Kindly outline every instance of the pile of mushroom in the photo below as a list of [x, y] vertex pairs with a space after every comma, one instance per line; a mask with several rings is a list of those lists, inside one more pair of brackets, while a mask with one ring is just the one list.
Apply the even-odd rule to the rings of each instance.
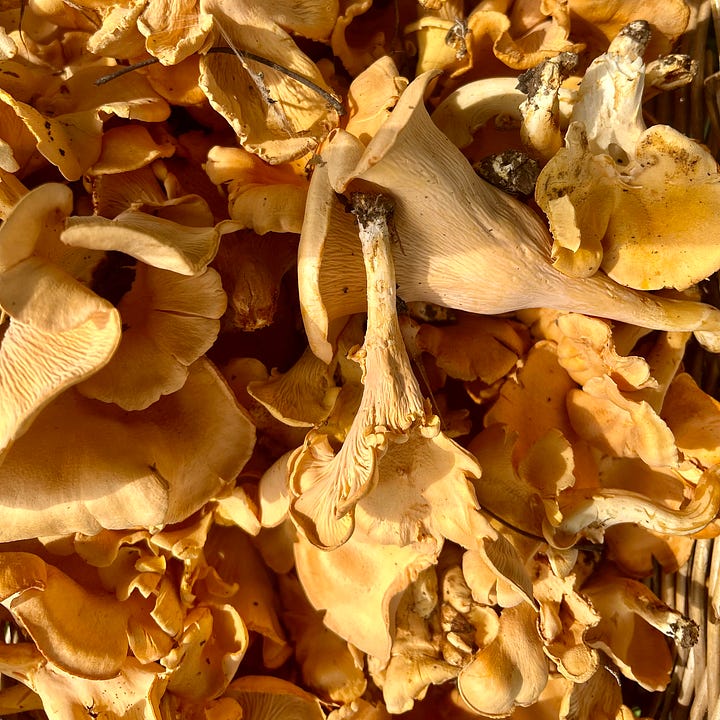
[[256, 720], [277, 717], [340, 720], [491, 717], [625, 720], [643, 715], [647, 698], [668, 688], [677, 648], [691, 648], [698, 639], [698, 624], [658, 598], [643, 580], [686, 564], [695, 539], [720, 535], [720, 405], [686, 369], [687, 352], [720, 353], [720, 310], [701, 298], [699, 284], [720, 269], [711, 225], [720, 208], [718, 165], [707, 147], [667, 125], [649, 124], [642, 101], [677, 77], [690, 82], [692, 65], [677, 56], [660, 63], [689, 23], [689, 8], [680, 0], [653, 9], [627, 0], [601, 16], [593, 2], [481, 2], [468, 11], [453, 0], [322, 3], [139, 0], [19, 0], [0, 9], [0, 325], [0, 715], [7, 717]]

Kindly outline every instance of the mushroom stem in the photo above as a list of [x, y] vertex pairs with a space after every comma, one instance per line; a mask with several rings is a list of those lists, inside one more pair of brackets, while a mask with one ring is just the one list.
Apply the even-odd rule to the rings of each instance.
[[[396, 415], [398, 430], [405, 431], [419, 418], [424, 416], [424, 399], [404, 346], [397, 313], [396, 277], [392, 249], [392, 218], [395, 205], [389, 196], [375, 193], [353, 192], [350, 197], [352, 212], [357, 218], [366, 274], [367, 294], [367, 328], [365, 340], [362, 347], [355, 356], [362, 366], [366, 393], [373, 393], [372, 398], [367, 398], [375, 409], [372, 414], [378, 419], [388, 415], [388, 394], [398, 397], [402, 411]], [[386, 379], [389, 385], [366, 382], [366, 373], [387, 368], [391, 371]], [[398, 379], [403, 387], [396, 387]]]

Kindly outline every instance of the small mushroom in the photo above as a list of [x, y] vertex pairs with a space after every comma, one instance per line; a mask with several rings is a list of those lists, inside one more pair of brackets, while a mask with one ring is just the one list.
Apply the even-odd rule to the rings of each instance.
[[601, 616], [579, 590], [582, 579], [572, 572], [561, 579], [553, 572], [547, 559], [538, 554], [532, 563], [534, 594], [540, 606], [538, 626], [543, 641], [546, 654], [551, 658], [562, 675], [575, 683], [587, 683], [598, 670], [601, 664], [600, 653], [586, 643], [585, 636], [601, 621]]
[[257, 156], [241, 148], [213, 146], [208, 153], [205, 169], [211, 181], [217, 185], [227, 183], [229, 216], [241, 229], [248, 228], [260, 235], [270, 232], [285, 233], [299, 233], [302, 225], [308, 184], [303, 172], [301, 163], [270, 165]]
[[690, 648], [697, 642], [699, 630], [694, 622], [658, 599], [647, 586], [636, 580], [622, 577], [610, 565], [600, 570], [581, 588], [601, 617], [597, 626], [587, 632], [587, 642], [592, 646], [603, 650], [612, 658], [623, 674], [639, 683], [643, 687], [652, 691], [662, 691], [668, 684], [673, 663], [672, 655], [663, 635], [671, 636], [681, 647]]
[[160, 661], [167, 671], [169, 690], [180, 697], [196, 700], [219, 696], [225, 691], [235, 674], [249, 644], [248, 631], [240, 616], [232, 605], [219, 603], [215, 604], [198, 604], [185, 615], [183, 629], [176, 641], [176, 646]]
[[96, 163], [87, 170], [88, 174], [95, 175], [124, 172], [140, 168], [150, 164], [153, 160], [163, 157], [170, 157], [176, 150], [171, 143], [159, 143], [155, 141], [144, 125], [131, 123], [123, 126], [109, 129], [103, 134], [101, 154]]
[[407, 79], [400, 75], [395, 64], [390, 56], [385, 55], [377, 60], [353, 80], [347, 94], [348, 117], [345, 129], [366, 145], [390, 114], [408, 83]]
[[294, 426], [319, 426], [329, 417], [341, 388], [335, 385], [332, 376], [333, 368], [320, 361], [308, 348], [288, 372], [284, 373], [273, 371], [268, 379], [251, 381], [247, 386], [248, 393], [265, 407], [276, 418], [286, 424]]
[[476, 713], [492, 716], [510, 715], [515, 707], [532, 705], [538, 698], [548, 680], [548, 662], [543, 652], [541, 639], [536, 628], [536, 615], [534, 610], [524, 603], [512, 608], [505, 608], [500, 615], [500, 627], [496, 638], [488, 645], [477, 652], [469, 664], [463, 668], [458, 677], [458, 690], [463, 700]]

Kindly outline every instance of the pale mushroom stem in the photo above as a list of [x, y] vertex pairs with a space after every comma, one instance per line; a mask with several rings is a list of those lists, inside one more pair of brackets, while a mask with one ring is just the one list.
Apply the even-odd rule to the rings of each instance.
[[560, 128], [560, 105], [559, 94], [561, 85], [577, 64], [578, 56], [573, 53], [565, 52], [544, 62], [520, 75], [518, 87], [528, 94], [528, 98], [519, 106], [522, 115], [521, 136], [524, 145], [532, 155], [546, 161], [553, 157], [562, 146], [562, 136]]
[[[367, 283], [367, 329], [364, 343], [357, 356], [363, 368], [366, 396], [368, 405], [375, 408], [375, 417], [387, 423], [389, 397], [395, 396], [400, 400], [395, 418], [400, 425], [391, 424], [393, 430], [406, 430], [419, 418], [424, 417], [424, 401], [421, 390], [412, 370], [404, 344], [397, 314], [396, 280], [392, 249], [392, 235], [391, 226], [394, 209], [393, 201], [386, 195], [371, 193], [353, 192], [351, 196], [352, 213], [357, 217]], [[374, 371], [383, 371], [386, 375], [385, 382], [367, 382], [365, 376], [370, 368]]]

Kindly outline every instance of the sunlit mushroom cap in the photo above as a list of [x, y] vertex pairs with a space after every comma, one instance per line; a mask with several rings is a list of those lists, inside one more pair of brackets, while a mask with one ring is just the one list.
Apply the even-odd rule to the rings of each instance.
[[[235, 478], [250, 456], [254, 442], [254, 428], [215, 369], [203, 359], [190, 366], [189, 375], [182, 389], [159, 400], [146, 410], [129, 414], [116, 406], [83, 397], [71, 390], [63, 394], [37, 417], [30, 430], [20, 437], [5, 455], [0, 469], [4, 523], [0, 536], [6, 540], [79, 532], [92, 535], [102, 528], [149, 528], [183, 520], [200, 508]], [[68, 445], [66, 430], [71, 423], [76, 441]], [[174, 440], [179, 434], [184, 438], [181, 444]]]
[[46, 184], [23, 196], [5, 221], [0, 232], [0, 309], [6, 314], [5, 327], [0, 330], [0, 394], [3, 398], [3, 416], [0, 447], [4, 448], [24, 431], [38, 412], [62, 391], [88, 377], [105, 365], [115, 351], [120, 337], [120, 322], [118, 313], [110, 304], [96, 295], [54, 264], [33, 254], [36, 244], [43, 241], [43, 235], [58, 235], [61, 221], [72, 208], [72, 192], [63, 185]]
[[[348, 133], [337, 130], [322, 156], [327, 166], [318, 168], [312, 178], [298, 256], [299, 289], [306, 329], [313, 351], [327, 361], [333, 352], [327, 341], [334, 320], [364, 309], [365, 291], [353, 227], [334, 192], [349, 193], [366, 182], [387, 193], [395, 201], [394, 226], [399, 241], [395, 255], [398, 295], [405, 301], [421, 300], [478, 313], [490, 314], [533, 307], [553, 307], [668, 329], [708, 330], [700, 335], [703, 342], [718, 348], [719, 313], [707, 306], [634, 293], [598, 274], [586, 279], [570, 278], [551, 266], [548, 256], [548, 235], [546, 227], [530, 209], [479, 179], [465, 158], [432, 123], [423, 105], [423, 95], [432, 78], [432, 72], [415, 79], [402, 95], [394, 111], [366, 148]], [[475, 279], [482, 276], [486, 281], [478, 284]]]

